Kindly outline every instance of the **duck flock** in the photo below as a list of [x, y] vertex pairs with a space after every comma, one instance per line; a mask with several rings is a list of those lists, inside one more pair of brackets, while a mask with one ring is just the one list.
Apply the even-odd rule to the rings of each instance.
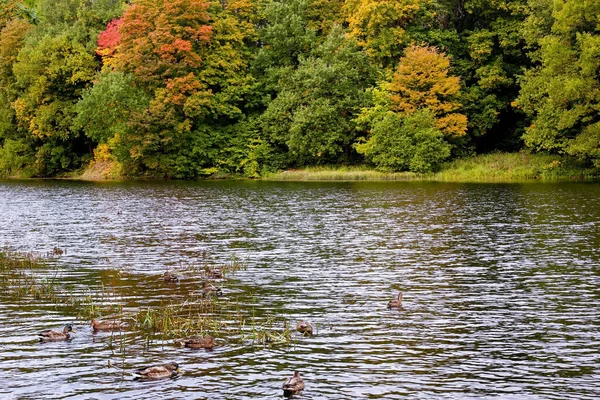
[[[163, 364], [147, 366], [136, 369], [132, 372], [136, 380], [154, 380], [170, 378], [175, 378], [182, 372], [177, 362], [169, 362]], [[176, 342], [185, 347], [193, 349], [211, 349], [216, 345], [214, 337], [208, 335], [203, 337], [195, 336], [176, 340]], [[50, 330], [43, 331], [38, 334], [40, 341], [50, 342], [71, 340], [75, 331], [71, 325], [66, 325], [62, 331]], [[295, 371], [293, 375], [285, 380], [282, 386], [284, 396], [289, 397], [299, 393], [305, 388], [305, 384], [299, 372]], [[127, 329], [130, 325], [126, 322], [118, 320], [104, 320], [92, 319], [91, 326], [94, 331], [111, 331]], [[304, 335], [308, 336], [313, 335], [314, 328], [312, 322], [302, 320], [297, 323], [296, 330]], [[395, 300], [389, 300], [387, 307], [389, 309], [402, 309], [402, 292], [400, 292]]]

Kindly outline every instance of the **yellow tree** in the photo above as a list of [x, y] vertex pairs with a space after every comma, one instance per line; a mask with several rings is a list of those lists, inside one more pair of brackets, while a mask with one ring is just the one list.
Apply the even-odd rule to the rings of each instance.
[[450, 62], [449, 58], [434, 47], [411, 45], [406, 49], [404, 57], [402, 57], [390, 83], [385, 86], [390, 96], [390, 108], [402, 115], [407, 116], [414, 114], [419, 109], [429, 109], [437, 121], [435, 126], [447, 136], [461, 136], [466, 133], [467, 125], [467, 117], [463, 114], [456, 112], [462, 105], [456, 100], [460, 90], [460, 77], [449, 76]]
[[405, 29], [425, 15], [431, 0], [346, 0], [345, 11], [350, 36], [355, 39], [360, 46], [364, 48], [367, 54], [381, 66], [387, 67], [390, 61], [397, 59], [403, 48], [411, 40]]

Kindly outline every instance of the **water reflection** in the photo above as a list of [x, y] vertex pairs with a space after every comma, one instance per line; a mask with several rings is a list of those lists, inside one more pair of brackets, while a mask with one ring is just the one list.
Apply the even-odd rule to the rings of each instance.
[[[108, 333], [93, 334], [86, 321], [75, 321], [50, 304], [42, 306], [28, 302], [0, 301], [0, 396], [11, 398], [100, 398], [104, 399], [177, 398], [282, 398], [281, 384], [297, 368], [307, 384], [299, 399], [387, 398], [540, 398], [571, 399], [598, 398], [600, 326], [600, 214], [598, 185], [460, 185], [409, 183], [276, 183], [268, 182], [136, 183], [0, 182], [0, 244], [16, 250], [48, 252], [56, 246], [69, 250], [59, 261], [62, 279], [73, 284], [97, 285], [104, 280], [114, 289], [115, 301], [131, 308], [142, 302], [158, 303], [171, 296], [186, 296], [197, 283], [165, 285], [162, 271], [195, 265], [206, 250], [222, 263], [233, 254], [248, 262], [249, 269], [236, 273], [225, 289], [224, 296], [241, 300], [246, 314], [283, 316], [293, 321], [305, 319], [315, 323], [317, 334], [311, 338], [298, 335], [292, 348], [264, 348], [231, 342], [212, 351], [180, 349], [167, 340], [149, 344], [129, 332], [119, 339]], [[147, 383], [133, 382], [129, 372], [137, 366], [173, 360], [181, 364], [184, 373], [179, 379]], [[78, 325], [77, 337], [69, 343], [39, 344], [34, 337], [39, 330], [62, 327], [68, 321]], [[387, 302], [401, 290], [404, 294], [402, 311], [386, 309]], [[120, 339], [127, 343], [124, 357], [119, 351]]]

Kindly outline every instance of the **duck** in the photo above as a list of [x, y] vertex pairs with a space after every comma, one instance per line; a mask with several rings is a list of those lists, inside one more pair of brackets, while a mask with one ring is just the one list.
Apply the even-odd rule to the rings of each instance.
[[222, 295], [222, 290], [208, 282], [203, 283], [202, 293], [204, 297], [206, 297], [214, 295], [217, 296]]
[[211, 279], [222, 279], [224, 278], [224, 274], [222, 270], [217, 268], [218, 269], [207, 269], [205, 272], [205, 276]]
[[164, 272], [163, 276], [163, 280], [167, 282], [179, 282], [180, 278], [179, 275], [178, 275], [168, 270]]
[[91, 322], [92, 329], [95, 331], [103, 331], [120, 330], [129, 327], [129, 323], [118, 320], [103, 320], [101, 321], [97, 319], [93, 319]]
[[134, 373], [137, 380], [153, 380], [169, 378], [173, 378], [177, 376], [181, 371], [178, 364], [174, 362], [164, 364], [149, 366], [137, 369]]
[[215, 346], [215, 342], [214, 337], [208, 335], [203, 337], [194, 336], [187, 338], [176, 340], [176, 342], [188, 348], [197, 349], [203, 348], [207, 349], [211, 349]]
[[402, 301], [403, 293], [401, 292], [399, 292], [397, 299], [398, 300], [393, 300], [389, 301], [387, 307], [388, 309], [397, 308], [401, 308], [402, 306]]
[[302, 320], [297, 323], [296, 330], [304, 335], [309, 336], [313, 334], [313, 325], [308, 321], [304, 321]]
[[40, 341], [63, 341], [72, 339], [73, 337], [70, 332], [76, 332], [71, 325], [66, 325], [62, 332], [53, 330], [45, 330], [39, 333], [38, 334]]
[[304, 389], [305, 385], [303, 380], [300, 376], [299, 372], [295, 371], [293, 376], [288, 378], [283, 384], [282, 388], [284, 392], [284, 396], [288, 397], [297, 394]]

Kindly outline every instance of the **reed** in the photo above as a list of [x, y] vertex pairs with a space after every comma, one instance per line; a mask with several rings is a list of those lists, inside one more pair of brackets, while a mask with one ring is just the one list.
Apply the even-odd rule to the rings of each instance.
[[281, 181], [429, 181], [452, 182], [508, 182], [541, 181], [549, 182], [564, 181], [600, 181], [600, 170], [586, 166], [571, 158], [562, 156], [539, 154], [531, 154], [523, 153], [494, 153], [462, 158], [443, 164], [440, 171], [435, 173], [419, 174], [408, 172], [387, 173], [371, 169], [366, 166], [343, 167], [338, 166], [328, 167], [310, 167], [303, 169], [285, 171], [267, 175], [262, 179]]
[[444, 165], [442, 170], [431, 177], [435, 180], [442, 181], [473, 182], [493, 182], [544, 181], [552, 182], [557, 181], [588, 180], [597, 179], [600, 171], [588, 168], [574, 160], [566, 157], [538, 154], [516, 153], [493, 153], [469, 158], [459, 159]]
[[283, 181], [410, 181], [420, 179], [418, 174], [407, 172], [388, 173], [370, 169], [366, 166], [338, 167], [327, 167], [308, 167], [304, 169], [292, 170], [288, 170], [281, 172], [267, 175], [262, 178], [266, 180]]
[[[72, 284], [59, 284], [59, 269], [50, 269], [42, 260], [25, 254], [0, 252], [0, 287], [3, 296], [38, 301], [50, 302], [66, 313], [75, 315], [79, 318], [87, 321], [102, 316], [130, 321], [129, 331], [140, 336], [148, 348], [158, 338], [164, 340], [180, 338], [185, 336], [210, 334], [228, 341], [243, 343], [247, 339], [251, 339], [253, 345], [259, 344], [265, 346], [288, 344], [292, 342], [292, 333], [285, 319], [271, 316], [256, 319], [253, 315], [250, 321], [244, 316], [243, 309], [248, 305], [232, 300], [221, 300], [214, 296], [205, 297], [200, 293], [189, 293], [183, 296], [174, 291], [169, 303], [140, 307], [133, 304], [128, 304], [129, 313], [124, 313], [124, 300], [117, 295], [113, 288], [102, 283], [97, 287], [79, 287], [77, 292]], [[232, 273], [246, 268], [246, 264], [233, 256], [228, 263], [219, 266], [223, 272]], [[121, 336], [119, 345], [121, 353], [125, 351], [125, 339]], [[114, 346], [111, 339], [110, 346]]]
[[246, 324], [244, 320], [241, 321], [242, 332], [244, 332], [243, 339], [250, 339], [254, 345], [268, 346], [289, 345], [293, 342], [292, 330], [290, 329], [290, 325], [286, 319], [273, 316], [267, 316], [266, 319], [257, 321], [253, 316], [248, 330], [244, 329]]

